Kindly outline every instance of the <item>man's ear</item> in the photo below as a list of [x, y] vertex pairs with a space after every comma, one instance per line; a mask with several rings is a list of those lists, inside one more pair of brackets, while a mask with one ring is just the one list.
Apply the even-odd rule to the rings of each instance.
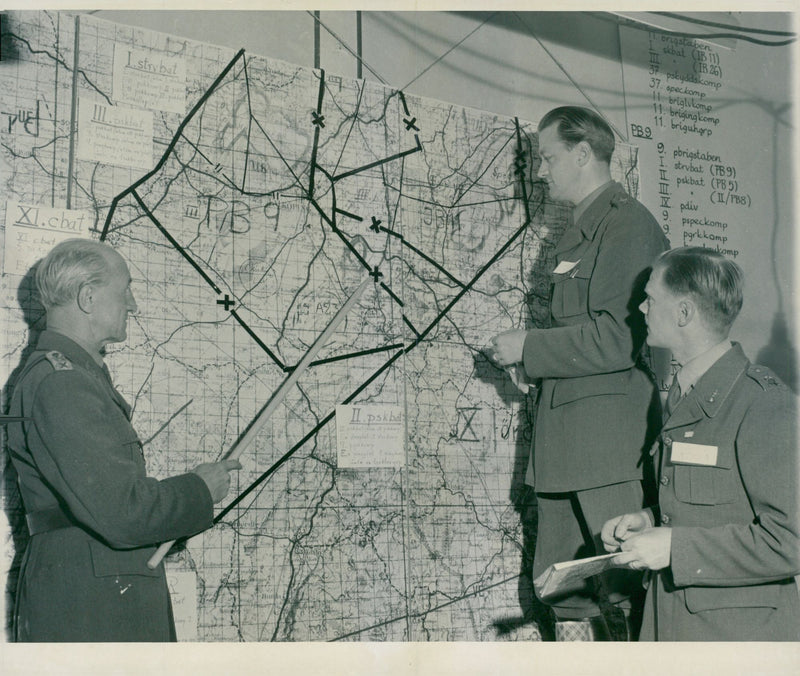
[[697, 313], [697, 305], [689, 298], [685, 298], [678, 302], [678, 325], [682, 327], [686, 326], [693, 320]]
[[582, 167], [587, 165], [593, 157], [593, 152], [591, 147], [587, 141], [581, 141], [576, 145], [575, 149], [577, 153], [577, 164]]
[[80, 310], [87, 314], [91, 314], [95, 300], [94, 287], [90, 284], [83, 284], [79, 289], [76, 300]]

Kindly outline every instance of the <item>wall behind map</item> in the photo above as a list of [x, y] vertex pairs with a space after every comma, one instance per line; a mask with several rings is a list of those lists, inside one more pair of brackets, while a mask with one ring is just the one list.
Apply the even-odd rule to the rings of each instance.
[[[556, 104], [592, 105], [607, 117], [621, 140], [639, 146], [640, 196], [666, 228], [674, 246], [699, 243], [726, 251], [744, 268], [748, 282], [745, 307], [734, 334], [751, 357], [768, 364], [795, 387], [793, 276], [793, 166], [789, 120], [792, 110], [789, 48], [759, 46], [741, 40], [724, 44], [663, 39], [659, 33], [617, 28], [617, 24], [589, 14], [489, 13], [362, 13], [363, 65], [352, 54], [358, 42], [355, 12], [321, 12], [322, 28], [308, 12], [99, 12], [95, 16], [122, 25], [141, 26], [148, 48], [157, 48], [162, 37], [152, 37], [151, 30], [278, 59], [307, 68], [322, 66], [327, 74], [378, 82], [412, 95], [459, 104], [513, 118], [535, 121]], [[84, 231], [89, 225], [75, 208], [88, 197], [71, 193], [69, 160], [94, 151], [86, 147], [70, 148], [70, 119], [73, 87], [85, 91], [89, 85], [73, 74], [74, 16], [51, 13], [41, 19], [41, 31], [59, 36], [57, 50], [64, 60], [53, 76], [55, 96], [48, 111], [27, 104], [24, 88], [35, 86], [35, 73], [3, 90], [0, 123], [15, 140], [13, 156], [21, 161], [37, 159], [39, 121], [55, 120], [53, 161], [40, 172], [52, 178], [46, 182], [15, 183], [15, 198], [38, 207], [36, 212], [12, 204], [8, 208], [20, 218], [47, 219], [68, 230]], [[86, 185], [129, 185], [146, 166], [138, 166], [135, 137], [129, 149], [117, 153], [133, 164], [83, 176]], [[785, 17], [749, 14], [742, 22], [762, 28], [786, 29]], [[507, 473], [503, 467], [493, 475], [501, 508], [507, 508]], [[92, 73], [107, 67], [86, 48], [92, 34], [84, 31], [82, 53]], [[7, 328], [24, 345], [26, 326], [37, 319], [35, 313]], [[33, 308], [26, 279], [12, 299], [27, 310]], [[4, 41], [4, 58], [25, 47], [18, 41]], [[485, 559], [482, 550], [469, 550], [477, 568]], [[40, 64], [50, 64], [51, 53], [35, 52]], [[443, 533], [454, 524], [450, 515], [442, 519]], [[465, 521], [462, 527], [472, 538], [474, 522]], [[515, 553], [502, 563], [515, 569]], [[125, 121], [136, 127], [142, 120], [133, 117]], [[214, 639], [230, 638], [221, 629]], [[217, 620], [203, 619], [207, 628]], [[13, 543], [18, 553], [24, 542]]]
[[[621, 27], [598, 14], [545, 12], [471, 13], [461, 12], [364, 12], [361, 16], [363, 65], [359, 73], [367, 79], [379, 79], [408, 92], [536, 121], [553, 105], [570, 104], [593, 106], [609, 120], [622, 140], [639, 146], [643, 201], [668, 229], [672, 246], [703, 245], [726, 250], [743, 267], [747, 281], [745, 306], [732, 334], [752, 359], [767, 364], [796, 390], [796, 307], [794, 301], [794, 174], [791, 126], [796, 75], [791, 68], [791, 52], [796, 45], [771, 47], [742, 40], [697, 41], [690, 38], [669, 38], [653, 32]], [[358, 60], [354, 56], [358, 42], [356, 12], [320, 12], [319, 49], [315, 56], [315, 21], [307, 12], [146, 12], [100, 11], [100, 17], [260, 53], [313, 67], [317, 58], [328, 71], [352, 77], [359, 74]], [[719, 13], [710, 17], [720, 23], [773, 31], [792, 31], [791, 15], [775, 13]], [[710, 136], [691, 130], [692, 115], [697, 113], [717, 121], [696, 125], [709, 128]], [[712, 29], [664, 20], [671, 29], [698, 34]], [[650, 80], [652, 66], [662, 81], [654, 101]], [[704, 179], [701, 187], [685, 182], [689, 178]], [[752, 34], [769, 42], [782, 38]]]

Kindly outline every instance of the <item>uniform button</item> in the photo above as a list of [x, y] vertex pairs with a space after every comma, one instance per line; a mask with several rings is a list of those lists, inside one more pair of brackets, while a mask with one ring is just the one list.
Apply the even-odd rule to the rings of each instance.
[[670, 481], [668, 476], [665, 475], [661, 477], [660, 482], [661, 484], [665, 486], [669, 484], [669, 480]]
[[664, 524], [669, 524], [671, 519], [670, 518], [668, 515], [664, 514], [661, 517], [661, 522]]

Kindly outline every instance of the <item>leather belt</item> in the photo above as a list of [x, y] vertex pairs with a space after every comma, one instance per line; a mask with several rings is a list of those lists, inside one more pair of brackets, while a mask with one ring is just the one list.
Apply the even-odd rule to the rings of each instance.
[[26, 514], [26, 519], [30, 535], [32, 536], [42, 533], [75, 526], [76, 524], [58, 507], [51, 508]]

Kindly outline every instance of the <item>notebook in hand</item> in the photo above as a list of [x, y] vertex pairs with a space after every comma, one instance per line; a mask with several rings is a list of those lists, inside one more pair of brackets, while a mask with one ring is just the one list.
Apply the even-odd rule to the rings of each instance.
[[573, 589], [576, 583], [586, 578], [603, 572], [615, 566], [615, 558], [620, 552], [556, 563], [551, 565], [538, 577], [533, 582], [539, 597], [543, 598]]

